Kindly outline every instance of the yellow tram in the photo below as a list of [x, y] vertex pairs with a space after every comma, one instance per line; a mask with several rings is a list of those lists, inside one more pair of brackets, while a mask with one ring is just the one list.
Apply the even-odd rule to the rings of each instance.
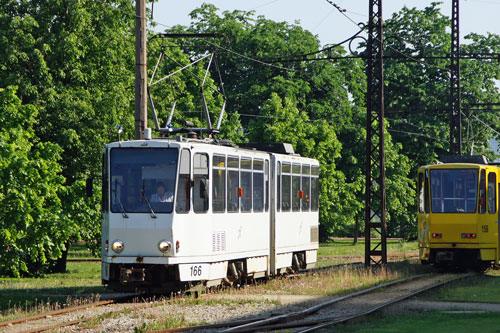
[[422, 263], [430, 263], [448, 265], [473, 266], [485, 269], [493, 263], [499, 264], [499, 213], [500, 167], [489, 164], [483, 156], [449, 156], [441, 158], [444, 163], [433, 165], [424, 166], [418, 169], [418, 232], [419, 256]]

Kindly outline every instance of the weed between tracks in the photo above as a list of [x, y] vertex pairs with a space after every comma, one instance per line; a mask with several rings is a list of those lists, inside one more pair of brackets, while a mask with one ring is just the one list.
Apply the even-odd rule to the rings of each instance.
[[389, 264], [387, 269], [374, 269], [346, 267], [324, 271], [302, 276], [297, 276], [290, 278], [286, 277], [280, 277], [271, 280], [266, 283], [246, 286], [240, 290], [227, 290], [226, 293], [233, 294], [239, 294], [243, 293], [252, 294], [274, 294], [297, 295], [313, 295], [324, 296], [350, 293], [357, 290], [368, 288], [372, 286], [422, 273], [428, 272], [430, 268], [406, 261], [405, 262], [393, 263]]

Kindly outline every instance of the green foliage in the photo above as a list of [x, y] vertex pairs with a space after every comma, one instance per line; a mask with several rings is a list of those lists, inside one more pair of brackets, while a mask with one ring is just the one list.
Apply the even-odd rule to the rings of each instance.
[[[228, 98], [229, 113], [237, 111], [243, 117], [241, 122], [245, 130], [245, 140], [257, 142], [290, 142], [298, 154], [319, 159], [321, 166], [320, 207], [320, 222], [327, 233], [343, 236], [351, 236], [363, 226], [361, 222], [364, 218], [364, 170], [366, 111], [364, 107], [366, 80], [363, 63], [357, 59], [335, 62], [288, 63], [266, 66], [250, 59], [293, 55], [318, 51], [320, 44], [318, 39], [309, 32], [296, 25], [268, 20], [261, 16], [257, 17], [251, 12], [236, 11], [219, 13], [214, 5], [204, 5], [190, 13], [193, 21], [189, 27], [175, 27], [173, 31], [206, 32], [224, 33], [229, 41], [220, 41], [222, 49], [218, 51]], [[409, 177], [409, 160], [400, 153], [402, 145], [392, 144], [389, 133], [386, 147], [388, 170], [388, 208], [394, 227], [390, 229], [391, 235], [408, 235], [414, 219], [413, 181]], [[184, 46], [185, 53], [194, 52], [207, 47], [208, 42], [193, 42]], [[339, 56], [347, 54], [342, 48], [334, 48], [331, 53]], [[402, 200], [397, 191], [401, 191], [410, 199]], [[224, 52], [225, 47], [230, 47], [232, 52]]]
[[[134, 0], [88, 1], [5, 0], [0, 3], [0, 80], [2, 102], [0, 145], [0, 191], [0, 274], [37, 274], [48, 270], [50, 261], [61, 257], [67, 243], [83, 239], [93, 251], [98, 252], [100, 232], [100, 196], [84, 197], [84, 180], [90, 176], [100, 178], [102, 145], [116, 139], [114, 125], [123, 125], [122, 139], [132, 139], [134, 131]], [[227, 99], [226, 109], [219, 137], [237, 142], [291, 142], [297, 153], [320, 160], [320, 221], [327, 233], [342, 236], [359, 235], [364, 221], [366, 94], [365, 63], [359, 59], [346, 59], [335, 62], [290, 62], [265, 65], [250, 58], [269, 58], [316, 52], [321, 47], [318, 38], [298, 25], [269, 20], [252, 12], [236, 11], [220, 13], [214, 5], [205, 4], [191, 13], [192, 23], [187, 27], [175, 26], [169, 32], [214, 32], [224, 34], [228, 38], [173, 40], [148, 37], [148, 69], [151, 77], [160, 51], [165, 51], [166, 57], [156, 73], [157, 79], [175, 71], [207, 52], [216, 50]], [[431, 163], [448, 150], [449, 60], [437, 57], [421, 63], [406, 59], [388, 58], [384, 65], [386, 85], [386, 157], [388, 231], [390, 236], [415, 237], [415, 172], [419, 165]], [[423, 10], [404, 8], [385, 22], [385, 55], [443, 56], [450, 50], [449, 21], [433, 3]], [[488, 149], [488, 139], [499, 139], [494, 131], [485, 129], [479, 118], [500, 133], [499, 114], [473, 111], [476, 103], [498, 103], [499, 62], [464, 59], [462, 63], [462, 99], [465, 111], [471, 108], [471, 117], [464, 126], [464, 150], [495, 156]], [[172, 125], [179, 126], [182, 120], [191, 120], [198, 126], [205, 126], [199, 87], [209, 61], [205, 60], [151, 88], [161, 128], [165, 126], [173, 103], [177, 103]], [[500, 36], [469, 34], [462, 48], [463, 53], [483, 53], [500, 52]], [[224, 99], [215, 90], [220, 89], [218, 76], [212, 65], [204, 90], [212, 122], [216, 123]], [[331, 49], [333, 56], [347, 55], [342, 47]]]
[[58, 195], [63, 189], [62, 184], [64, 179], [60, 174], [61, 168], [59, 164], [61, 150], [57, 144], [40, 142], [34, 131], [37, 109], [31, 105], [22, 105], [20, 100], [16, 95], [16, 87], [0, 88], [0, 200], [2, 204], [0, 208], [0, 275], [8, 275], [19, 276], [20, 274], [37, 273], [44, 270], [49, 264], [49, 259], [58, 258], [65, 249], [64, 243], [72, 231], [61, 211], [62, 204]]
[[[440, 154], [447, 153], [449, 146], [449, 113], [450, 89], [449, 70], [450, 60], [442, 57], [450, 52], [451, 39], [449, 32], [450, 19], [440, 13], [437, 2], [421, 10], [404, 8], [385, 22], [386, 56], [405, 54], [416, 58], [437, 56], [435, 58], [425, 59], [423, 63], [399, 58], [384, 60], [384, 71], [386, 83], [385, 98], [387, 115], [395, 142], [400, 143], [411, 162], [411, 177], [415, 177], [418, 166], [435, 162]], [[494, 159], [494, 155], [489, 149], [488, 139], [497, 138], [496, 133], [486, 129], [475, 117], [479, 118], [498, 132], [498, 113], [490, 112], [478, 112], [474, 104], [499, 102], [500, 95], [495, 81], [500, 79], [500, 64], [495, 60], [491, 61], [472, 59], [461, 59], [461, 81], [463, 120], [462, 126], [463, 136], [463, 150], [469, 153], [473, 147], [474, 154], [484, 154]], [[491, 34], [484, 36], [471, 34], [464, 37], [465, 41], [461, 47], [462, 54], [496, 53], [500, 51], [500, 36]], [[468, 109], [475, 110], [471, 112], [471, 118], [467, 120]], [[409, 131], [418, 135], [408, 135]]]

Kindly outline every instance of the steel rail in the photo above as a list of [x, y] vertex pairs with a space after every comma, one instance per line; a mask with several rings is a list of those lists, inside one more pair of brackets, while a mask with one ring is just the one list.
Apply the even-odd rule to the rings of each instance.
[[68, 313], [88, 308], [106, 305], [111, 304], [115, 302], [115, 300], [109, 300], [105, 301], [96, 302], [88, 304], [76, 306], [54, 311], [17, 319], [1, 322], [0, 323], [0, 327], [4, 327], [7, 326], [26, 322], [35, 320], [42, 319], [48, 316], [54, 316]]
[[376, 290], [399, 284], [429, 275], [430, 274], [422, 274], [382, 284], [376, 286], [336, 298], [332, 300], [315, 305], [304, 310], [282, 315], [277, 316], [243, 325], [232, 327], [221, 332], [244, 332], [249, 330], [252, 331], [264, 325], [275, 324], [282, 321], [291, 321], [301, 319], [307, 316], [311, 315], [324, 308], [345, 300], [366, 294]]
[[299, 331], [299, 332], [303, 333], [308, 332], [312, 332], [324, 328], [338, 324], [347, 322], [351, 320], [367, 316], [375, 312], [384, 308], [402, 301], [415, 296], [422, 293], [442, 286], [455, 281], [471, 277], [477, 275], [477, 273], [469, 273], [461, 276], [444, 281], [438, 283], [427, 287], [422, 288], [416, 291], [411, 293], [389, 301], [374, 307], [366, 311], [361, 312], [353, 315], [338, 319], [309, 328]]
[[47, 317], [51, 317], [65, 314], [89, 308], [103, 306], [116, 303], [119, 301], [130, 299], [139, 295], [134, 294], [132, 295], [122, 296], [118, 297], [108, 300], [101, 301], [75, 306], [69, 307], [62, 309], [43, 313], [26, 317], [0, 322], [0, 327], [10, 326], [27, 322], [32, 321], [43, 319]]
[[[36, 333], [48, 331], [53, 331], [64, 327], [76, 325], [81, 323], [89, 321], [103, 314], [97, 314], [99, 315], [90, 316], [86, 318], [83, 318], [57, 324], [33, 329], [22, 332], [25, 333]], [[117, 314], [122, 313], [126, 311], [133, 311], [150, 306], [150, 303], [144, 303], [135, 306], [131, 309], [129, 308], [118, 311], [107, 312], [110, 313]]]

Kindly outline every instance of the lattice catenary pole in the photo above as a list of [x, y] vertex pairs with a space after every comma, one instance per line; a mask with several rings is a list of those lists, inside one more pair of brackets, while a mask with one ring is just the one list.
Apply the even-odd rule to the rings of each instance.
[[452, 0], [451, 39], [451, 49], [450, 80], [451, 85], [450, 94], [450, 149], [449, 151], [450, 155], [462, 155], [462, 142], [461, 119], [461, 98], [460, 75], [460, 43], [459, 36], [460, 38], [459, 27], [459, 0]]
[[[378, 265], [387, 263], [387, 250], [386, 241], [387, 237], [386, 218], [385, 171], [384, 130], [384, 90], [383, 67], [383, 35], [382, 0], [369, 0], [369, 32], [367, 48], [367, 124], [366, 161], [365, 218], [365, 265], [369, 267], [372, 263]], [[372, 233], [377, 234], [377, 240], [371, 238]]]

